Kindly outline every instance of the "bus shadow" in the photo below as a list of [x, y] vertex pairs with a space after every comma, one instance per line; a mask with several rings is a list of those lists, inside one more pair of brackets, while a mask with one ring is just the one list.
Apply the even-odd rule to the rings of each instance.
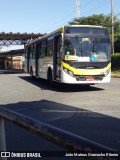
[[60, 92], [79, 92], [94, 91], [100, 91], [105, 89], [101, 88], [100, 88], [93, 85], [90, 86], [86, 85], [70, 84], [65, 84], [54, 82], [52, 84], [47, 81], [47, 80], [39, 78], [35, 78], [33, 79], [29, 76], [20, 76], [18, 77], [38, 87], [43, 90], [48, 90]]
[[[30, 117], [35, 119], [49, 124], [65, 130], [78, 135], [94, 141], [117, 150], [120, 150], [120, 129], [119, 125], [120, 123], [120, 119], [118, 118], [112, 117], [108, 115], [101, 114], [97, 112], [94, 112], [90, 110], [86, 110], [82, 108], [78, 108], [74, 106], [67, 105], [44, 99], [43, 99], [39, 101], [25, 102], [21, 102], [13, 104], [1, 105], [0, 106], [1, 107], [7, 108], [14, 111], [19, 113]], [[60, 148], [53, 145], [37, 136], [31, 134], [25, 130], [22, 129], [11, 123], [7, 122], [5, 122], [6, 138], [7, 146], [8, 150], [31, 151], [39, 151], [41, 150], [45, 151], [50, 150], [59, 150]]]

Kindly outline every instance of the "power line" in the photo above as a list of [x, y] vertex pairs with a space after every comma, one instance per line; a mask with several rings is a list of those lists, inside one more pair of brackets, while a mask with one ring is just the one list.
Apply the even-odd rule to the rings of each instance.
[[[58, 23], [65, 19], [69, 17], [75, 13], [75, 11], [73, 12], [70, 14], [66, 16], [51, 24], [43, 28], [43, 30], [46, 30], [48, 27], [48, 30], [52, 30], [56, 28], [58, 28], [53, 25], [57, 25], [55, 24]], [[81, 5], [81, 9], [82, 9], [88, 5], [92, 2], [94, 1], [92, 0], [88, 2], [90, 3], [85, 3], [83, 7], [80, 3], [80, 0], [76, 0], [76, 7], [78, 8], [75, 8], [79, 10], [77, 11], [78, 13], [77, 17], [80, 17], [80, 7]], [[102, 5], [104, 5], [103, 2], [105, 1], [103, 1], [97, 5], [97, 7], [100, 7], [98, 5], [101, 5], [102, 2]], [[55, 27], [49, 28], [52, 26], [53, 26]], [[95, 5], [94, 9], [96, 7]]]
[[[80, 9], [86, 8], [86, 6], [89, 6], [91, 2], [93, 2], [94, 0], [92, 0], [88, 2], [83, 5], [82, 5], [82, 2], [80, 6]], [[96, 1], [96, 0], [95, 1]]]
[[118, 13], [113, 17], [116, 18], [119, 16], [120, 16], [120, 13]]
[[[63, 20], [68, 18], [72, 16], [70, 15], [75, 15], [75, 11], [72, 12], [68, 15], [64, 17], [59, 19], [53, 23], [49, 24], [51, 25], [46, 26], [40, 30], [42, 31], [42, 32], [51, 27], [51, 26], [56, 26], [55, 25], [62, 22]], [[48, 30], [52, 30], [53, 29], [50, 29]], [[54, 30], [55, 27], [54, 28], [52, 27]]]
[[[55, 29], [58, 28], [54, 26], [59, 23], [65, 19], [70, 18], [68, 17], [72, 17], [70, 16], [75, 14], [75, 10], [74, 12], [70, 12], [72, 13], [68, 15], [62, 18], [61, 18], [55, 22], [50, 24], [51, 25], [46, 26], [40, 30], [43, 32], [43, 31], [47, 32], [45, 31], [50, 31]], [[99, 3], [90, 9], [87, 10], [87, 12], [91, 10], [95, 10], [94, 11], [103, 6], [104, 5], [108, 4], [110, 1], [111, 0], [106, 1], [106, 2], [103, 0], [103, 1]], [[89, 4], [95, 0], [92, 0], [88, 2], [90, 3], [85, 3], [82, 7], [82, 4], [80, 4], [80, 0], [76, 0], [76, 6], [78, 2], [78, 6], [75, 7], [78, 7], [79, 5], [79, 12], [78, 10], [79, 15], [78, 13], [79, 17], [80, 17], [80, 9], [86, 8], [86, 6], [91, 5]], [[62, 24], [63, 26], [63, 23]], [[52, 27], [53, 26], [55, 27]]]
[[[106, 1], [103, 0], [103, 1], [99, 3], [90, 9], [87, 10], [87, 12], [91, 11], [92, 9], [93, 11], [97, 10], [97, 9], [102, 7], [102, 6], [107, 4], [110, 3], [110, 0]], [[85, 11], [84, 10], [84, 12], [85, 12]]]

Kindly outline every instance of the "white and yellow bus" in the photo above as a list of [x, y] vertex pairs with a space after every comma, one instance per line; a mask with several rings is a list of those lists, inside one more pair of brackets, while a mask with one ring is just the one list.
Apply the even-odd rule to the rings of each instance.
[[92, 84], [110, 82], [111, 68], [111, 49], [110, 34], [108, 29], [104, 27], [99, 26], [85, 25], [71, 25], [69, 26], [64, 26], [53, 32], [42, 37], [32, 41], [25, 46], [25, 71], [33, 77], [39, 77], [47, 80], [51, 82], [54, 81], [62, 83], [75, 84]]

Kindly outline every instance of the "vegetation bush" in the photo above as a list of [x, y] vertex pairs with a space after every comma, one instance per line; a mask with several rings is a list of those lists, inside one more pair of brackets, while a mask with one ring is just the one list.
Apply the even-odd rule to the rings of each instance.
[[114, 53], [116, 54], [112, 54], [111, 57], [111, 62], [112, 66], [111, 67], [112, 71], [116, 71], [119, 70], [120, 72], [120, 53]]
[[[114, 51], [115, 51], [115, 53], [120, 53], [120, 35], [118, 37], [116, 36], [116, 38], [115, 38], [115, 43], [114, 43]], [[120, 34], [120, 33], [119, 33]]]

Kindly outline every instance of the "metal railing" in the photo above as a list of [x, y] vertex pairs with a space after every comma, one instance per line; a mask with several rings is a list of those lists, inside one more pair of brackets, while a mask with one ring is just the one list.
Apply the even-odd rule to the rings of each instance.
[[[7, 120], [12, 122], [23, 128], [24, 128], [28, 131], [34, 133], [32, 134], [38, 135], [43, 138], [53, 143], [54, 144], [56, 144], [69, 151], [74, 152], [80, 152], [78, 153], [85, 152], [93, 152], [93, 151], [97, 153], [98, 152], [113, 152], [114, 150], [110, 148], [92, 141], [82, 137], [69, 132], [50, 125], [37, 120], [33, 119], [29, 117], [13, 111], [3, 108], [0, 107], [0, 151], [5, 151], [6, 149], [5, 135], [4, 126], [4, 120]], [[1, 160], [7, 160], [5, 159], [0, 159]], [[87, 158], [88, 160], [88, 157]]]

